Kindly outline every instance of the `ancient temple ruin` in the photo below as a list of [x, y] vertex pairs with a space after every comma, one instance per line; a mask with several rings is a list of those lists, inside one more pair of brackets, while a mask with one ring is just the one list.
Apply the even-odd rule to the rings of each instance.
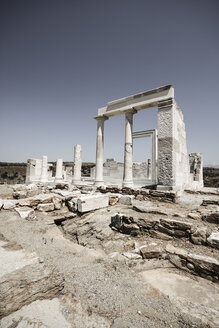
[[[96, 163], [95, 167], [91, 169], [90, 179], [86, 179], [85, 182], [99, 186], [112, 184], [130, 188], [135, 187], [152, 186], [159, 190], [169, 190], [198, 189], [203, 187], [203, 161], [201, 153], [196, 153], [188, 154], [187, 150], [185, 125], [182, 112], [175, 100], [174, 95], [174, 89], [172, 85], [168, 85], [162, 87], [116, 100], [108, 103], [106, 107], [98, 109], [98, 115], [94, 117], [97, 121]], [[56, 170], [55, 177], [52, 171], [52, 164], [49, 164], [46, 155], [42, 159], [29, 159], [27, 162], [27, 169], [26, 182], [66, 182], [76, 184], [81, 184], [81, 169], [82, 165], [81, 150], [81, 145], [76, 145], [74, 149], [74, 169], [71, 167], [64, 167], [62, 159], [58, 159], [56, 163]], [[104, 122], [110, 118], [119, 115], [125, 115], [125, 134], [124, 157], [124, 163], [118, 163], [113, 159], [107, 159], [105, 163], [103, 150], [104, 144]], [[153, 129], [141, 131], [133, 131], [133, 117], [141, 110], [150, 108], [152, 107], [158, 107], [158, 120], [157, 129]], [[151, 157], [146, 162], [138, 163], [133, 163], [133, 139], [138, 138], [151, 138]]]
[[[133, 138], [141, 138], [149, 136], [152, 138], [151, 171], [151, 175], [150, 184], [156, 185], [158, 190], [181, 190], [187, 188], [193, 189], [203, 187], [202, 166], [202, 153], [195, 153], [188, 155], [187, 150], [185, 125], [182, 112], [175, 100], [174, 95], [174, 89], [172, 85], [168, 85], [162, 87], [109, 102], [106, 107], [99, 108], [98, 115], [94, 117], [97, 121], [96, 165], [95, 180], [95, 185], [100, 186], [104, 185], [103, 149], [104, 143], [104, 122], [113, 116], [121, 115], [125, 115], [125, 141], [124, 154], [123, 187], [133, 187]], [[152, 107], [158, 107], [158, 128], [154, 130], [137, 131], [133, 132], [133, 116], [137, 114], [140, 110], [151, 108]]]

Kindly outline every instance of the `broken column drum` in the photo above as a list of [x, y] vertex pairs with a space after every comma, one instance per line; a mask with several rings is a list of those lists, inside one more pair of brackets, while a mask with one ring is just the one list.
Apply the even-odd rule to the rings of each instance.
[[77, 144], [74, 148], [74, 170], [73, 183], [76, 184], [81, 182], [81, 172], [82, 158], [82, 154], [81, 145]]

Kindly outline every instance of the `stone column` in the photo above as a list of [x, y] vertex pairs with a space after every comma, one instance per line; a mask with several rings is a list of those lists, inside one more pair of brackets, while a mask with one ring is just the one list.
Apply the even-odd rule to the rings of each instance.
[[133, 114], [137, 112], [134, 110], [130, 110], [132, 111], [128, 111], [125, 115], [125, 141], [124, 160], [124, 166], [123, 183], [123, 187], [133, 187], [133, 171], [132, 173], [133, 167], [133, 151], [132, 147], [133, 141], [132, 133], [133, 127]]
[[147, 179], [151, 179], [151, 159], [148, 159], [147, 168]]
[[61, 159], [57, 159], [56, 165], [56, 169], [55, 182], [62, 182], [63, 180], [62, 172], [63, 168], [63, 160]]
[[95, 185], [98, 186], [102, 186], [104, 185], [103, 174], [103, 158], [104, 138], [104, 121], [108, 119], [106, 116], [101, 116], [103, 117], [98, 117], [94, 118], [97, 120], [97, 132], [96, 151], [96, 162], [95, 181]]
[[81, 171], [82, 159], [81, 152], [82, 154], [81, 145], [77, 144], [74, 148], [74, 170], [73, 183], [76, 184], [80, 183], [81, 181]]
[[48, 161], [47, 156], [43, 156], [42, 159], [42, 165], [41, 174], [40, 181], [43, 182], [48, 182]]

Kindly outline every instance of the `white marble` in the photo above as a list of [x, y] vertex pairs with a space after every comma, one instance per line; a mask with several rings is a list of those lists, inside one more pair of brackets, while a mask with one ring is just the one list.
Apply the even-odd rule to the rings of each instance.
[[97, 120], [97, 132], [96, 151], [96, 161], [95, 180], [95, 185], [98, 186], [102, 186], [104, 185], [103, 174], [103, 157], [104, 139], [104, 121], [108, 118], [104, 117], [98, 117]]
[[63, 182], [63, 160], [61, 159], [57, 159], [56, 164], [56, 169], [55, 182], [60, 183], [58, 182]]
[[77, 144], [74, 148], [74, 170], [73, 183], [75, 184], [79, 184], [81, 181], [81, 174], [82, 156], [82, 152], [81, 145]]
[[42, 158], [42, 165], [41, 174], [40, 181], [43, 182], [48, 182], [48, 161], [47, 156], [44, 155]]
[[133, 114], [136, 112], [132, 110], [132, 111], [127, 112], [125, 115], [125, 140], [124, 159], [124, 170], [123, 183], [123, 187], [133, 187], [133, 174], [132, 170], [133, 164], [133, 148], [132, 150], [133, 144], [132, 134], [133, 128]]
[[100, 194], [101, 195], [97, 195], [81, 196], [77, 201], [77, 208], [78, 212], [82, 213], [106, 207], [109, 205], [109, 196]]

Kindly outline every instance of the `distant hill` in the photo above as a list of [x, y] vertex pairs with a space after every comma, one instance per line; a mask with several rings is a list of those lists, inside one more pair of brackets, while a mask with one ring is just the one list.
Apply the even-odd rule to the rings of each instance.
[[[25, 183], [26, 175], [26, 163], [18, 163], [0, 162], [0, 184], [6, 183], [11, 184], [21, 183]], [[90, 174], [90, 169], [95, 166], [95, 164], [91, 162], [83, 162], [82, 165], [82, 176], [89, 176]], [[63, 164], [69, 166], [73, 166], [74, 162], [63, 162]], [[56, 163], [54, 162], [49, 162], [53, 164], [53, 172], [55, 175], [55, 167]]]

